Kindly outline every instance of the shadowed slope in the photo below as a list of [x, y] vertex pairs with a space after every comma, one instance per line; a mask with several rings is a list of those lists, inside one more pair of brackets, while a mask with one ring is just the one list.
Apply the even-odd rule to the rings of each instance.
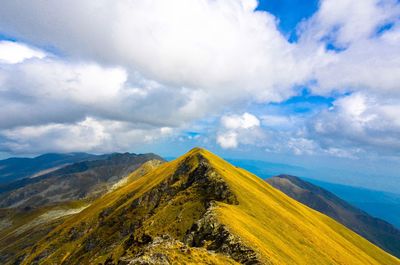
[[162, 165], [145, 175], [95, 201], [91, 206], [66, 221], [28, 251], [25, 256], [22, 252], [23, 264], [42, 263], [84, 264], [89, 263], [126, 264], [140, 260], [153, 264], [173, 264], [186, 257], [190, 263], [203, 264], [227, 264], [237, 262], [247, 264], [400, 264], [398, 260], [333, 220], [297, 202], [250, 173], [235, 167], [207, 151], [196, 148], [185, 155], [173, 161]]

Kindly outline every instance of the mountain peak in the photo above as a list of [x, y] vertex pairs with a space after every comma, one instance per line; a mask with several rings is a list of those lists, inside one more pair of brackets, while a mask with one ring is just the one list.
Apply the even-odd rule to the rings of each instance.
[[204, 149], [206, 148], [199, 147], [194, 147], [187, 153], [200, 153], [208, 150]]
[[208, 158], [206, 157], [210, 156], [211, 152], [203, 148], [199, 147], [194, 147], [182, 156], [180, 158], [198, 157]]

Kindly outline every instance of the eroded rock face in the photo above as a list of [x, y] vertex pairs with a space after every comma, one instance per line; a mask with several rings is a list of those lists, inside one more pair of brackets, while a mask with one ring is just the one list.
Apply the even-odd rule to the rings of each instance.
[[188, 180], [186, 184], [189, 186], [195, 184], [199, 185], [202, 194], [208, 202], [214, 201], [218, 201], [223, 202], [230, 204], [237, 204], [239, 203], [236, 196], [231, 190], [227, 184], [209, 164], [209, 162], [203, 157], [199, 155], [198, 160], [199, 160], [199, 164], [195, 170], [189, 174]]
[[190, 246], [195, 247], [205, 247], [210, 250], [224, 254], [231, 257], [236, 261], [246, 265], [257, 264], [261, 264], [255, 251], [248, 247], [236, 236], [229, 232], [229, 230], [222, 224], [218, 222], [215, 214], [214, 205], [210, 205], [210, 206], [203, 218], [197, 221], [187, 233], [183, 241]]
[[[261, 264], [255, 252], [243, 244], [240, 239], [229, 232], [226, 227], [218, 222], [214, 212], [215, 207], [214, 202], [217, 201], [229, 204], [237, 204], [239, 203], [235, 195], [230, 189], [226, 182], [220, 177], [216, 171], [211, 168], [207, 160], [200, 156], [198, 156], [199, 163], [195, 170], [191, 171], [190, 167], [186, 167], [187, 163], [183, 163], [174, 176], [169, 181], [168, 185], [160, 185], [160, 187], [168, 187], [176, 181], [182, 175], [188, 174], [187, 180], [180, 187], [186, 189], [192, 186], [196, 185], [198, 190], [201, 194], [205, 204], [205, 209], [204, 216], [193, 224], [184, 237], [183, 242], [191, 247], [206, 247], [207, 250], [220, 253], [230, 257], [236, 261], [245, 264]], [[159, 196], [155, 196], [160, 192], [167, 193], [175, 193], [167, 190], [153, 190], [149, 193], [149, 197], [157, 200], [147, 200], [150, 198], [139, 198], [136, 203], [138, 205], [144, 202], [158, 203]], [[142, 257], [136, 257], [135, 262], [130, 264], [144, 264], [140, 262], [143, 262], [156, 259], [156, 264], [169, 264], [167, 259], [164, 259], [157, 255], [150, 257], [147, 254], [146, 258]]]
[[141, 264], [152, 265], [152, 264], [167, 265], [172, 264], [170, 259], [166, 253], [171, 249], [176, 249], [177, 245], [183, 250], [184, 246], [182, 245], [180, 241], [175, 240], [171, 238], [167, 235], [163, 235], [165, 236], [155, 238], [155, 239], [148, 243], [143, 247], [141, 252], [136, 254], [136, 256], [132, 258], [127, 257], [123, 257], [119, 259], [118, 264], [131, 265]]

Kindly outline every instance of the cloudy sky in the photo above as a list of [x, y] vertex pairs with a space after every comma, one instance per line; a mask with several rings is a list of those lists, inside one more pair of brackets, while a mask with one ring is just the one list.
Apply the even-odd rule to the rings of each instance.
[[281, 161], [312, 165], [316, 163], [329, 167], [356, 168], [360, 171], [367, 165], [393, 178], [387, 183], [396, 183], [400, 160], [400, 3], [396, 0], [273, 0], [257, 2], [253, 0], [118, 0], [83, 1], [79, 0], [2, 0], [0, 7], [0, 152], [2, 157], [43, 153], [81, 151], [99, 153], [118, 151], [152, 151], [171, 156], [178, 155], [194, 146], [203, 146], [224, 156]]

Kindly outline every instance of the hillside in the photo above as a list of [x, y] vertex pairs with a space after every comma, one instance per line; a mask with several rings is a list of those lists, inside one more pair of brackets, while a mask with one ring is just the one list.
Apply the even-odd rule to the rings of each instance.
[[380, 219], [373, 217], [349, 204], [333, 194], [323, 189], [294, 176], [282, 175], [265, 180], [270, 184], [296, 200], [320, 212], [329, 216], [362, 236], [395, 256], [400, 257], [400, 231], [390, 224]]
[[[32, 208], [28, 210], [25, 208], [6, 208], [0, 209], [0, 264], [8, 264], [12, 261], [15, 261], [16, 257], [27, 248], [35, 244], [52, 230], [59, 225], [66, 219], [73, 215], [78, 213], [90, 205], [90, 200], [85, 199], [76, 201], [69, 201], [55, 204], [48, 206], [43, 206], [36, 209]], [[139, 178], [157, 167], [164, 162], [157, 160], [150, 160], [142, 165], [136, 170], [123, 178], [112, 186], [108, 191], [109, 192], [121, 185], [135, 179]]]
[[128, 183], [98, 199], [87, 208], [67, 219], [44, 238], [31, 247], [19, 253], [15, 258], [25, 264], [89, 264], [176, 264], [184, 262], [196, 264], [386, 264], [400, 264], [398, 260], [330, 218], [315, 211], [292, 199], [249, 172], [235, 167], [207, 151], [196, 148], [180, 158], [162, 165], [142, 176], [134, 178]]
[[128, 153], [120, 154], [116, 153], [107, 156], [103, 159], [84, 161], [65, 166], [59, 169], [43, 175], [33, 178], [27, 178], [13, 182], [0, 187], [0, 208], [15, 207], [26, 208], [39, 207], [56, 203], [63, 202], [91, 197], [92, 198], [98, 197], [105, 193], [108, 189], [122, 178], [139, 167], [144, 163], [152, 160], [164, 162], [162, 158], [154, 154], [132, 154]]

